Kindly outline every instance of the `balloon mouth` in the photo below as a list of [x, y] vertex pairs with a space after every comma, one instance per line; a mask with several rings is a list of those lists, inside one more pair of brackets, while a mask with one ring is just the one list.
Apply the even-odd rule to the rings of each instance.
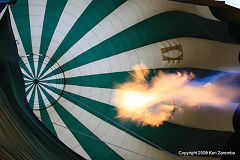
[[[20, 57], [19, 64], [20, 67], [23, 72], [23, 80], [24, 78], [26, 97], [30, 107], [34, 110], [40, 110], [45, 109], [52, 106], [61, 98], [65, 88], [65, 84], [66, 84], [64, 71], [58, 63], [50, 57], [39, 54], [31, 54], [24, 56]], [[53, 97], [50, 100], [49, 96], [50, 98], [49, 94]]]
[[38, 79], [34, 79], [33, 82], [36, 86], [39, 82], [39, 80]]

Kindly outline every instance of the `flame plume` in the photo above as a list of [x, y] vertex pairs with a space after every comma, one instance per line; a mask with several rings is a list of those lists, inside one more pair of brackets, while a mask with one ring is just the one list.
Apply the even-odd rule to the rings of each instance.
[[210, 83], [199, 85], [190, 82], [196, 76], [192, 73], [179, 73], [181, 72], [167, 74], [163, 72], [158, 73], [149, 83], [145, 80], [149, 73], [149, 69], [143, 64], [139, 64], [134, 66], [134, 72], [132, 75], [132, 80], [120, 85], [116, 86], [117, 91], [114, 98], [114, 102], [117, 107], [118, 114], [117, 117], [123, 120], [131, 120], [138, 123], [143, 125], [147, 125], [158, 126], [162, 124], [166, 121], [172, 118], [172, 113], [177, 109], [183, 109], [186, 107], [191, 107], [202, 106], [222, 107], [224, 106], [235, 98], [237, 94], [237, 90], [232, 87], [226, 86], [222, 84], [218, 83]]

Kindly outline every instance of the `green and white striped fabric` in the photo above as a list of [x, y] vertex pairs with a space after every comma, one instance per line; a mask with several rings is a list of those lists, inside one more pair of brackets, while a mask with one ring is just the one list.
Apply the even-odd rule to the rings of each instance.
[[[151, 70], [150, 77], [161, 68], [170, 69], [185, 68], [208, 75], [214, 72], [225, 71], [229, 67], [239, 67], [238, 56], [240, 47], [227, 31], [227, 25], [217, 20], [211, 13], [207, 7], [185, 4], [164, 0], [47, 0], [18, 0], [16, 4], [10, 7], [11, 20], [20, 58], [19, 62], [25, 82], [27, 99], [31, 108], [40, 121], [68, 147], [86, 159], [112, 160], [123, 159], [135, 160], [152, 159], [157, 160], [180, 159], [189, 158], [179, 156], [178, 151], [203, 150], [221, 150], [234, 131], [232, 124], [232, 117], [239, 103], [233, 102], [226, 111], [216, 109], [186, 110], [184, 114], [174, 112], [174, 119], [159, 127], [140, 126], [131, 122], [124, 122], [118, 119], [113, 97], [117, 91], [114, 85], [127, 81], [134, 65], [140, 63], [146, 64]], [[202, 157], [189, 157], [195, 159]]]

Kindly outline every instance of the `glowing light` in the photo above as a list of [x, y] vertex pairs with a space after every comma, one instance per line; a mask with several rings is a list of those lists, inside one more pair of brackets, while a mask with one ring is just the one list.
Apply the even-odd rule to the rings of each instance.
[[142, 64], [134, 66], [134, 72], [132, 75], [132, 80], [120, 85], [116, 86], [117, 91], [114, 98], [114, 102], [117, 107], [118, 113], [118, 117], [124, 120], [131, 120], [140, 124], [145, 125], [150, 124], [148, 125], [158, 126], [164, 123], [164, 121], [168, 120], [172, 118], [172, 112], [176, 109], [182, 110], [186, 107], [202, 107], [206, 106], [219, 107], [223, 107], [237, 96], [237, 89], [224, 85], [221, 83], [210, 83], [199, 85], [190, 82], [196, 76], [192, 73], [172, 73], [168, 74], [161, 72], [154, 77], [152, 79], [149, 83], [146, 81], [146, 77], [149, 73], [148, 67]]
[[144, 95], [142, 92], [128, 91], [122, 96], [124, 96], [123, 99], [123, 104], [129, 107], [127, 108], [131, 110], [141, 107], [142, 107], [151, 102], [154, 98], [154, 96], [152, 96]]

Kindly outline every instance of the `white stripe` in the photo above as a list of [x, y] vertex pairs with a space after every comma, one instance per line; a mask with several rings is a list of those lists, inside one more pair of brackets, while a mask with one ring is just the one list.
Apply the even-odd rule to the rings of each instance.
[[36, 54], [32, 55], [27, 55], [30, 56], [31, 56], [33, 65], [33, 69], [30, 65], [31, 64], [25, 64], [30, 66], [28, 67], [31, 67], [31, 72], [32, 72], [36, 73], [33, 75], [33, 78], [36, 78], [38, 76], [36, 75], [38, 63], [39, 57], [39, 55], [34, 55]]
[[[58, 63], [62, 65], [71, 60], [80, 54], [102, 42], [107, 39], [136, 24], [148, 18], [161, 13], [174, 10], [183, 11], [192, 13], [196, 14], [200, 14], [199, 9], [197, 9], [195, 5], [189, 5], [181, 3], [173, 2], [165, 0], [131, 0], [127, 1], [110, 14], [98, 24], [93, 28], [82, 38], [65, 54], [61, 58]], [[211, 19], [213, 17], [206, 17]], [[208, 15], [203, 15], [206, 16]]]
[[33, 95], [34, 86], [33, 86], [27, 96], [27, 99], [29, 103], [32, 93]]
[[[240, 73], [240, 65], [238, 61], [238, 56], [240, 49], [240, 45], [229, 44], [208, 40], [193, 38], [176, 38], [156, 43], [135, 49], [126, 52], [93, 62], [64, 72], [65, 77], [73, 77], [90, 75], [107, 73], [118, 72], [131, 71], [134, 65], [141, 63], [146, 64], [150, 69], [161, 68], [175, 68], [188, 67], [214, 70], [223, 71], [236, 72]], [[167, 61], [163, 61], [161, 49], [171, 46], [181, 45], [183, 49], [183, 60]], [[181, 53], [175, 50], [174, 50], [164, 54], [170, 57], [175, 57]], [[231, 68], [235, 68], [234, 70], [230, 70]]]
[[[38, 76], [41, 75], [42, 78], [42, 75], [41, 74], [42, 74], [42, 71], [43, 71], [47, 65], [49, 65], [49, 63], [47, 63], [51, 61], [51, 59], [48, 57], [47, 56], [44, 59], [42, 63], [42, 65], [38, 74]], [[52, 66], [51, 69], [48, 69], [47, 72], [49, 72], [49, 70], [51, 71], [51, 70], [53, 67], [56, 67], [56, 63], [54, 64], [55, 66]], [[53, 62], [53, 61], [52, 61]]]
[[169, 122], [170, 122], [181, 125], [190, 127], [203, 129], [210, 130], [227, 131], [234, 132], [232, 121], [234, 113], [239, 105], [238, 103], [231, 103], [221, 108], [212, 108], [208, 107], [208, 108], [203, 107], [197, 108], [193, 108], [191, 109], [185, 108], [183, 112], [179, 111], [176, 111], [173, 116], [173, 120], [169, 120]]
[[[26, 88], [25, 89], [26, 92], [30, 87], [34, 85], [33, 83], [32, 85], [31, 85]], [[30, 94], [30, 93], [29, 92], [29, 94]]]
[[[48, 1], [44, 0], [40, 0], [42, 1], [36, 0], [28, 0], [29, 10], [30, 28], [31, 33], [32, 49], [33, 54], [39, 54], [40, 50], [41, 37], [42, 33], [44, 17], [45, 13], [46, 3]], [[34, 61], [35, 75], [37, 72], [39, 56], [34, 56]], [[36, 74], [35, 76], [37, 76]]]
[[[185, 108], [184, 113], [180, 112], [175, 112], [173, 118], [170, 122], [184, 126], [203, 129], [209, 130], [228, 131], [234, 131], [232, 124], [232, 120], [234, 112], [238, 106], [240, 104], [234, 103], [232, 103], [225, 107], [220, 109], [221, 108], [204, 108], [196, 109], [198, 108], [190, 109], [186, 109]], [[120, 90], [103, 88], [86, 87], [82, 86], [70, 85], [66, 85], [65, 87], [65, 91], [72, 93], [77, 94], [84, 97], [100, 102], [114, 106], [116, 106], [116, 105], [113, 100], [114, 97], [117, 92], [121, 92]]]
[[179, 43], [182, 44], [184, 52], [184, 60], [183, 62], [186, 67], [190, 67], [194, 68], [205, 69], [230, 72], [239, 73], [240, 73], [240, 65], [238, 61], [238, 57], [240, 49], [240, 45], [234, 44], [223, 43], [215, 41], [201, 39], [191, 38], [181, 38], [183, 39], [179, 39]]
[[[57, 84], [51, 83], [47, 82], [49, 83], [44, 82], [40, 82], [43, 84], [47, 85], [47, 86], [55, 88], [59, 90], [63, 90], [64, 89], [64, 85], [62, 84]], [[56, 97], [54, 98], [56, 99], [60, 96]]]
[[[43, 81], [52, 80], [56, 80], [64, 78], [64, 73], [60, 73], [58, 74], [52, 75], [52, 76], [41, 79]], [[46, 75], [45, 73], [44, 75]], [[42, 75], [41, 77], [43, 77]], [[48, 83], [49, 83], [49, 82], [48, 81]]]
[[47, 85], [51, 87], [58, 88], [63, 88], [64, 85], [62, 84], [58, 84], [47, 82], [40, 82], [43, 84]]
[[[25, 75], [27, 77], [23, 77], [24, 80], [31, 81], [30, 77], [29, 77]], [[25, 82], [25, 84], [30, 83], [32, 82]]]
[[[91, 159], [88, 154], [87, 154], [79, 143], [71, 132], [68, 129], [62, 128], [65, 127], [67, 128], [67, 127], [61, 119], [53, 107], [51, 107], [53, 106], [49, 107], [48, 106], [47, 111], [48, 112], [51, 122], [54, 123], [52, 122], [57, 123], [53, 125], [55, 130], [57, 134], [57, 137], [66, 145], [71, 149], [80, 155], [89, 160]], [[49, 105], [50, 103], [47, 98], [43, 93], [41, 89], [40, 88], [40, 92], [44, 100], [45, 98], [47, 102]], [[55, 125], [58, 124], [62, 126], [64, 127], [62, 127]], [[36, 115], [40, 115], [38, 114], [37, 114], [34, 112]], [[39, 110], [38, 112], [40, 112]]]
[[37, 79], [38, 74], [37, 76], [37, 71], [39, 60], [39, 55], [35, 55], [33, 56], [34, 58], [34, 66], [35, 76]]
[[[45, 87], [45, 86], [41, 85], [42, 88], [44, 88], [46, 92], [47, 91], [48, 94], [50, 94], [56, 101], [59, 96], [58, 94], [55, 94], [54, 92], [50, 91], [48, 88]], [[41, 94], [43, 94], [41, 93]], [[51, 93], [51, 94], [50, 93]], [[50, 104], [50, 103], [49, 104]]]
[[[25, 57], [21, 57], [21, 60], [23, 60], [19, 63], [24, 63], [23, 66], [24, 64], [30, 73], [30, 75], [28, 74], [26, 74], [30, 76], [30, 77], [34, 77], [34, 75], [31, 68], [29, 61], [27, 56]], [[26, 71], [25, 73], [27, 73]]]
[[[63, 73], [60, 73], [56, 75], [52, 75], [51, 77], [48, 77], [41, 80], [45, 81], [50, 80], [55, 80], [63, 78]], [[48, 81], [48, 83], [49, 83], [49, 82]]]
[[[32, 82], [25, 82], [25, 85], [32, 84]], [[25, 79], [24, 78], [24, 80], [25, 80]]]
[[88, 87], [82, 86], [70, 85], [66, 85], [65, 87], [65, 91], [72, 93], [77, 94], [80, 96], [82, 96], [96, 101], [111, 105], [114, 105], [113, 98], [115, 89], [102, 88]]
[[33, 112], [40, 121], [41, 121], [41, 117], [40, 112], [39, 110], [33, 110]]
[[68, 0], [66, 5], [63, 11], [61, 16], [54, 33], [51, 41], [47, 52], [47, 56], [48, 56], [51, 58], [53, 54], [54, 54], [58, 47], [61, 43], [74, 24], [81, 15], [83, 12], [91, 2], [93, 0], [84, 0], [80, 1], [76, 0]]
[[[30, 64], [29, 62], [28, 64], [29, 60], [28, 58], [24, 58], [27, 59], [24, 61], [26, 61], [25, 65], [28, 69], [30, 73], [31, 73], [33, 78], [36, 76], [33, 74], [33, 70]], [[32, 55], [27, 55], [30, 56]], [[31, 60], [30, 59], [30, 61], [31, 61]]]
[[44, 65], [42, 66], [42, 70], [39, 72], [40, 73], [38, 74], [42, 76], [39, 77], [40, 79], [46, 75], [50, 73], [55, 69], [59, 68], [58, 64], [56, 62], [52, 67], [51, 65], [51, 69], [50, 67], [44, 74], [41, 75], [41, 74], [41, 72], [42, 72], [44, 68], [43, 69]]
[[[166, 61], [162, 61], [162, 59], [161, 48], [168, 47], [169, 47], [171, 43], [173, 46], [179, 43], [174, 40], [170, 40], [165, 42], [156, 43], [139, 48], [135, 49], [113, 56], [90, 63], [73, 69], [65, 72], [65, 76], [68, 77], [75, 77], [80, 75], [82, 76], [98, 74], [117, 72], [131, 71], [134, 65], [136, 64], [143, 63], [149, 67], [150, 69], [159, 68], [167, 68], [182, 67], [185, 65], [182, 63], [170, 63]], [[171, 52], [171, 56], [175, 56], [175, 52]]]
[[43, 24], [45, 12], [46, 4], [47, 1], [45, 0], [40, 0], [42, 1], [36, 0], [28, 0], [29, 10], [30, 27], [31, 33], [31, 37], [33, 50], [32, 50], [34, 54], [39, 54], [41, 39]]
[[8, 7], [8, 5], [6, 5], [2, 11], [0, 13], [0, 20], [1, 20], [4, 14]]
[[[42, 63], [42, 65], [39, 72], [38, 76], [41, 75], [42, 71], [43, 71], [47, 64], [46, 63]], [[46, 58], [44, 58], [43, 62], [45, 62]]]
[[[86, 159], [88, 160], [92, 159], [90, 157], [85, 151], [75, 137], [70, 131], [71, 130], [66, 129], [67, 127], [61, 119], [53, 107], [51, 107], [47, 109], [50, 118], [52, 122], [57, 123], [55, 124], [53, 124], [57, 134], [57, 137], [66, 145], [71, 149]], [[58, 124], [62, 126], [62, 127], [55, 125]]]
[[23, 74], [29, 78], [31, 80], [34, 78], [30, 77], [33, 75], [29, 75], [24, 69], [20, 68], [22, 73]]
[[45, 106], [46, 107], [51, 104], [48, 100], [44, 93], [43, 92], [41, 87], [39, 87], [40, 91], [39, 89], [40, 93], [40, 94], [42, 98], [43, 102]]
[[39, 105], [38, 92], [37, 92], [39, 87], [37, 85], [35, 91], [34, 104], [33, 109], [39, 109]]

